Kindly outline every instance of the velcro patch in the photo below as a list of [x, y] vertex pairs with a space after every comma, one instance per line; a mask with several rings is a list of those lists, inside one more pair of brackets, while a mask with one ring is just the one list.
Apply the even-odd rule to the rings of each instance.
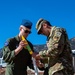
[[58, 41], [60, 38], [62, 33], [60, 32], [56, 32], [53, 38], [54, 41]]

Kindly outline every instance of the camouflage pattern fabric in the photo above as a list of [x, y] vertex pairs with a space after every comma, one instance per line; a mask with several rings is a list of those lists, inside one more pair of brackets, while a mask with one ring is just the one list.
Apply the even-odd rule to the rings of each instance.
[[[44, 58], [44, 57], [48, 59], [48, 60], [49, 73], [48, 71], [49, 75], [55, 75], [55, 73], [59, 72], [58, 75], [72, 75], [74, 74], [73, 70], [72, 59], [72, 54], [70, 46], [68, 39], [67, 33], [66, 33], [65, 29], [56, 27], [55, 26], [53, 27], [52, 28], [50, 32], [50, 35], [48, 37], [47, 44], [48, 50], [44, 50], [39, 52], [40, 55]], [[60, 71], [61, 71], [62, 74], [60, 74], [59, 70]]]

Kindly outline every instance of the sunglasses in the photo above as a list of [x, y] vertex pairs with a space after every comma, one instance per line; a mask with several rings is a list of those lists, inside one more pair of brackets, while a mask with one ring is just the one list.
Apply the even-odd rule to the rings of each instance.
[[30, 35], [31, 31], [25, 30], [23, 29], [25, 33], [29, 33]]

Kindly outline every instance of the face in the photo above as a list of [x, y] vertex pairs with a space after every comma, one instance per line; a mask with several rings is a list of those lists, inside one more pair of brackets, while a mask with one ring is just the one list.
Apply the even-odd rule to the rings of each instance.
[[31, 32], [31, 30], [30, 29], [25, 27], [21, 27], [20, 30], [21, 34], [26, 38]]
[[49, 33], [47, 29], [47, 25], [44, 24], [44, 26], [43, 24], [39, 32], [43, 35], [48, 36]]

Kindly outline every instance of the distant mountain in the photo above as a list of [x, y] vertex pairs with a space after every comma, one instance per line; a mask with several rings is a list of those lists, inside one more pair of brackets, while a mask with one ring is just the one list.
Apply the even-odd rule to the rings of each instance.
[[72, 50], [75, 49], [75, 37], [71, 39], [70, 40], [71, 48]]
[[0, 59], [2, 56], [2, 49], [0, 49]]
[[[44, 45], [34, 45], [34, 49], [36, 52], [40, 52], [38, 51], [43, 50], [47, 49], [47, 48], [46, 44], [42, 44]], [[75, 37], [69, 40], [71, 47], [72, 51], [73, 50], [75, 49]]]
[[[37, 53], [41, 50], [46, 50], [47, 48], [46, 44], [41, 44], [43, 45], [34, 45], [34, 49], [36, 53], [37, 51]], [[69, 40], [71, 45], [71, 48], [72, 50], [75, 49], [75, 37]], [[2, 57], [2, 49], [0, 49], [0, 57]]]
[[47, 49], [47, 48], [46, 44], [41, 44], [43, 45], [34, 45], [34, 51], [38, 53], [39, 51], [45, 49], [43, 50]]

